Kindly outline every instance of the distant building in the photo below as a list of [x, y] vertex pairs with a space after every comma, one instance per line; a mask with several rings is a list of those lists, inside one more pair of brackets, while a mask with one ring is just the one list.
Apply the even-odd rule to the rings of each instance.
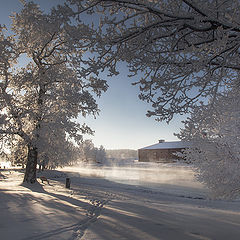
[[190, 143], [188, 142], [181, 141], [165, 142], [165, 140], [159, 140], [159, 143], [142, 148], [138, 150], [138, 157], [140, 162], [171, 162], [179, 158], [173, 153], [181, 152], [181, 150], [185, 149], [190, 146]]

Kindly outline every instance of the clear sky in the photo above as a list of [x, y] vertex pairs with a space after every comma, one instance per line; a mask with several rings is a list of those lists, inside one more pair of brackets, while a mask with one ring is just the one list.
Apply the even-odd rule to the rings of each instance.
[[[100, 115], [95, 119], [89, 117], [86, 119], [79, 119], [79, 121], [85, 121], [95, 132], [95, 136], [85, 136], [85, 138], [91, 138], [96, 146], [102, 145], [107, 149], [136, 149], [157, 143], [159, 139], [165, 139], [166, 141], [177, 140], [173, 133], [178, 132], [181, 126], [181, 117], [176, 117], [168, 124], [155, 121], [154, 118], [149, 118], [145, 115], [150, 106], [146, 103], [138, 99], [138, 95], [139, 91], [138, 86], [133, 86], [130, 84], [138, 79], [127, 77], [128, 71], [125, 64], [119, 64], [119, 75], [108, 80], [109, 88], [107, 92], [103, 94], [101, 98], [98, 99], [99, 108], [101, 109]], [[12, 12], [21, 10], [22, 5], [19, 0], [13, 0], [5, 1], [1, 0], [0, 17], [0, 23], [3, 24], [9, 25], [10, 21], [8, 17]], [[52, 5], [64, 2], [64, 0], [39, 0], [34, 2], [38, 2], [43, 10], [48, 10]]]
[[173, 135], [173, 132], [178, 132], [181, 124], [180, 117], [176, 118], [169, 124], [155, 121], [154, 118], [149, 118], [145, 115], [150, 106], [146, 103], [138, 99], [138, 95], [139, 91], [138, 86], [132, 86], [131, 83], [138, 78], [134, 79], [127, 77], [128, 70], [122, 63], [119, 68], [121, 74], [108, 80], [109, 88], [98, 101], [101, 112], [97, 119], [87, 119], [87, 123], [95, 130], [95, 134], [93, 141], [97, 146], [101, 144], [108, 149], [127, 148], [136, 149], [156, 143], [159, 139], [172, 140], [178, 139]]

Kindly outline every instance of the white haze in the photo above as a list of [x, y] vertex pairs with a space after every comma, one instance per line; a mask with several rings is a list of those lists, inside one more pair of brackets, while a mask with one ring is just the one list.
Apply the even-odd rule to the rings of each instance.
[[68, 168], [71, 171], [77, 172], [83, 177], [103, 178], [110, 181], [124, 184], [135, 185], [149, 188], [166, 192], [176, 192], [176, 191], [180, 194], [192, 193], [203, 194], [205, 195], [207, 191], [202, 184], [196, 181], [193, 168], [189, 165], [183, 164], [178, 164], [142, 163], [134, 161], [127, 164], [116, 166], [104, 166], [88, 165], [84, 164], [79, 166]]

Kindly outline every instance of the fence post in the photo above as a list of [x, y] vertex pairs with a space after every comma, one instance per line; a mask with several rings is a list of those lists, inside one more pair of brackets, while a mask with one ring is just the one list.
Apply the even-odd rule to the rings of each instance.
[[70, 189], [70, 185], [71, 181], [70, 178], [66, 178], [66, 188]]

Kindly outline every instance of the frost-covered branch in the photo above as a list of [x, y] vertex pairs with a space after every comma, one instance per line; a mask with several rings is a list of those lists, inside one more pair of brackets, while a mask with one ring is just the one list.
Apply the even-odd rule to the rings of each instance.
[[[127, 0], [120, 0], [112, 1], [106, 0], [94, 1], [75, 0], [69, 2], [69, 6], [74, 5], [82, 10], [87, 9], [89, 14], [93, 14], [95, 18], [99, 17], [101, 21], [100, 30], [101, 40], [100, 44], [103, 54], [107, 53], [109, 58], [108, 65], [112, 63], [112, 69], [116, 67], [115, 61], [123, 60], [127, 62], [132, 76], [136, 75], [140, 76], [139, 85], [141, 99], [152, 103], [152, 108], [149, 112], [148, 116], [157, 116], [158, 120], [171, 120], [175, 113], [189, 112], [194, 105], [207, 98], [211, 97], [212, 92], [215, 92], [215, 86], [220, 82], [221, 86], [227, 85], [229, 87], [233, 86], [239, 82], [238, 76], [240, 68], [240, 47], [239, 43], [240, 37], [240, 2], [236, 0], [227, 1], [223, 0], [206, 1], [186, 0], [173, 0], [159, 1], [139, 0], [135, 1]], [[181, 88], [177, 87], [179, 81], [178, 76], [184, 76], [185, 82]], [[141, 76], [150, 72], [155, 73], [147, 78]], [[224, 69], [225, 75], [220, 80], [220, 73]], [[171, 98], [168, 93], [177, 91]]]

